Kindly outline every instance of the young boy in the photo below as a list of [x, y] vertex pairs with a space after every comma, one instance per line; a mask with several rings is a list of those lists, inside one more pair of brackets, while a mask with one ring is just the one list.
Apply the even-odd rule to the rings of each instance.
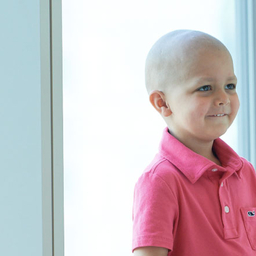
[[133, 250], [135, 256], [249, 256], [256, 255], [256, 177], [255, 172], [251, 164], [239, 156], [224, 142], [219, 137], [225, 133], [233, 121], [239, 108], [239, 102], [236, 90], [237, 79], [234, 73], [232, 58], [226, 47], [217, 39], [207, 34], [198, 31], [180, 30], [169, 33], [158, 40], [149, 52], [146, 63], [146, 85], [151, 103], [164, 119], [167, 125], [159, 148], [159, 152], [138, 180], [135, 188], [133, 214], [134, 227], [133, 232]]

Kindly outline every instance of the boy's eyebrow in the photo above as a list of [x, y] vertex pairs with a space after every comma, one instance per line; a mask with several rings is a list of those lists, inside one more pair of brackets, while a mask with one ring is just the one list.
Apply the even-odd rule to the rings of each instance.
[[235, 81], [233, 80], [237, 81], [237, 77], [234, 75], [235, 76], [228, 77], [227, 81]]
[[237, 81], [237, 77], [236, 76], [232, 76], [228, 78], [228, 81], [232, 80], [233, 82], [233, 80]]
[[[206, 77], [199, 77], [196, 81], [196, 83], [209, 82], [214, 82], [215, 80], [214, 78]], [[235, 76], [231, 76], [227, 78], [227, 82], [232, 81], [237, 81], [237, 77], [234, 75]]]

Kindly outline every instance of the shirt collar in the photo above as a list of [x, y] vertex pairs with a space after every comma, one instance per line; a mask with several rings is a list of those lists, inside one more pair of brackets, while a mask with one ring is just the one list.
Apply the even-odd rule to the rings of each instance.
[[236, 173], [236, 175], [240, 177], [239, 172], [242, 166], [242, 161], [235, 151], [219, 138], [214, 141], [213, 148], [220, 161], [222, 166], [217, 165], [213, 162], [206, 158], [196, 153], [188, 148], [168, 132], [168, 127], [164, 130], [162, 140], [160, 144], [159, 151], [160, 154], [174, 165], [189, 179], [191, 183], [195, 183], [203, 174], [206, 170], [218, 169], [219, 171], [232, 173]]

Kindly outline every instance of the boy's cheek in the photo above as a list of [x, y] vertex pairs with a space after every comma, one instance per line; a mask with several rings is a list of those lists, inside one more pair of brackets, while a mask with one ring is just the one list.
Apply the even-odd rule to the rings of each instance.
[[234, 115], [236, 115], [240, 107], [240, 102], [238, 98], [238, 96], [234, 102], [233, 100], [233, 104], [231, 106], [231, 110]]

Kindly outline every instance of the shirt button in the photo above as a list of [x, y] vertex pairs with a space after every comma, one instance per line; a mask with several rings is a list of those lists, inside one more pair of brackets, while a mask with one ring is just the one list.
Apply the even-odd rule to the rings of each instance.
[[212, 172], [215, 172], [219, 170], [215, 168], [216, 169], [212, 169]]
[[221, 186], [222, 188], [224, 185], [222, 181]]
[[229, 213], [230, 210], [228, 206], [225, 206], [224, 209], [225, 209], [225, 213]]

